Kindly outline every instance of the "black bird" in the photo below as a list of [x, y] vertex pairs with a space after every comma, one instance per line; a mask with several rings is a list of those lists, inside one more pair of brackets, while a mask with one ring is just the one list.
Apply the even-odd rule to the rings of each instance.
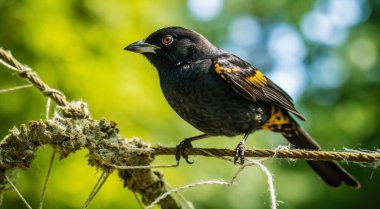
[[[234, 136], [244, 134], [243, 140], [239, 143], [236, 149], [235, 162], [240, 158], [240, 162], [244, 164], [244, 156], [245, 142], [251, 132], [264, 129], [280, 133], [296, 148], [310, 150], [321, 150], [320, 146], [312, 138], [293, 118], [292, 114], [302, 120], [306, 120], [295, 108], [293, 101], [288, 94], [252, 65], [236, 56], [217, 48], [201, 35], [191, 30], [180, 27], [166, 27], [153, 33], [143, 40], [132, 43], [123, 49], [143, 54], [157, 69], [160, 79], [161, 88], [166, 99], [170, 105], [180, 117], [205, 134], [184, 139], [177, 147], [176, 159], [180, 161], [181, 155], [189, 164], [188, 156], [184, 154], [184, 149], [192, 146], [190, 142], [212, 136]], [[352, 187], [359, 188], [361, 184], [335, 161], [306, 161], [313, 169], [328, 185], [337, 187], [343, 182]]]

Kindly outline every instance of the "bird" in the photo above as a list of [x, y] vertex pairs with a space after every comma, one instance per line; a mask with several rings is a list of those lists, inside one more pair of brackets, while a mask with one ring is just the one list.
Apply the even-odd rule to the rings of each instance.
[[[299, 124], [294, 118], [305, 120], [304, 116], [297, 110], [291, 97], [257, 68], [239, 57], [216, 47], [212, 43], [199, 33], [179, 26], [172, 26], [159, 29], [151, 34], [146, 38], [132, 43], [123, 49], [144, 55], [157, 70], [163, 94], [169, 104], [180, 117], [197, 129], [203, 134], [183, 139], [176, 147], [176, 160], [185, 159], [187, 163], [194, 163], [188, 157], [184, 150], [192, 147], [192, 142], [198, 140], [210, 137], [221, 136], [234, 137], [232, 136], [244, 135], [235, 150], [234, 162], [243, 164], [245, 160], [244, 156], [245, 144], [249, 135], [255, 131], [266, 130], [282, 134], [294, 148], [309, 150], [321, 150], [320, 146]], [[335, 161], [312, 161], [306, 160], [312, 169], [321, 177], [324, 182], [333, 187], [338, 187], [343, 183], [353, 188], [360, 188], [360, 182]]]

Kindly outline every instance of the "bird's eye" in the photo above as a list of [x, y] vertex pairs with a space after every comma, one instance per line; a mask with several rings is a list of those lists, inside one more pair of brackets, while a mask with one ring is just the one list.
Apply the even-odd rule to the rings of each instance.
[[162, 38], [162, 42], [164, 45], [168, 45], [172, 43], [174, 40], [174, 38], [172, 36], [168, 35], [167, 35]]

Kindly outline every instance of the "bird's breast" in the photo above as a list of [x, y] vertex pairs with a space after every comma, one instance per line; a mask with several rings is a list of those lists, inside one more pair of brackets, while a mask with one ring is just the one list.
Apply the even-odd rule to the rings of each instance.
[[209, 62], [199, 63], [196, 65], [189, 65], [171, 69], [164, 72], [160, 72], [160, 82], [163, 93], [166, 99], [170, 105], [176, 112], [181, 117], [196, 128], [208, 134], [233, 136], [243, 133], [249, 128], [259, 128], [268, 118], [267, 113], [269, 108], [265, 104], [253, 102], [246, 99], [237, 93], [222, 79], [211, 69], [211, 59]]

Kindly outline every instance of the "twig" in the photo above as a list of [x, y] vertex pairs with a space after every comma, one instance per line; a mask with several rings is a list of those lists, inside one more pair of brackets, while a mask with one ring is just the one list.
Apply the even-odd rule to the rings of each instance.
[[170, 168], [177, 167], [179, 166], [179, 162], [177, 160], [176, 164], [169, 165], [165, 165], [149, 166], [122, 166], [111, 164], [107, 164], [113, 168], [119, 169], [122, 170], [129, 170], [144, 169], [161, 168]]
[[82, 207], [82, 209], [87, 209], [89, 205], [95, 196], [99, 191], [108, 178], [110, 173], [103, 171], [102, 175], [99, 178], [93, 189], [87, 199], [85, 203]]
[[28, 203], [23, 196], [19, 191], [17, 188], [8, 177], [8, 176], [5, 175], [5, 178], [17, 194], [19, 197], [21, 199], [28, 209], [32, 209], [32, 208]]
[[137, 192], [133, 192], [135, 198], [140, 208], [140, 209], [144, 209], [144, 208], [137, 194], [135, 193]]
[[43, 188], [41, 195], [41, 198], [39, 204], [39, 209], [42, 209], [43, 207], [44, 200], [45, 198], [46, 190], [49, 178], [50, 178], [50, 175], [52, 167], [55, 157], [56, 152], [54, 149], [50, 160], [50, 161], [47, 173], [47, 176], [46, 176]]
[[[195, 208], [191, 201], [187, 200], [182, 193], [178, 192], [177, 195], [178, 196], [180, 201], [181, 201], [181, 205], [183, 208], [184, 209], [195, 209]], [[173, 187], [168, 184], [165, 185], [171, 190], [174, 188], [175, 187]]]
[[26, 85], [18, 86], [5, 89], [1, 89], [0, 92], [0, 93], [4, 93], [8, 92], [22, 89], [27, 88], [33, 87], [33, 86], [32, 84], [28, 84]]
[[[52, 167], [55, 157], [56, 152], [53, 148], [53, 152], [50, 161], [48, 169], [43, 188], [41, 195], [41, 198], [39, 204], [39, 209], [42, 209], [43, 207], [44, 200], [45, 198], [46, 190]], [[47, 100], [46, 109], [45, 118], [46, 120], [49, 119], [50, 108], [51, 104], [51, 100], [49, 97]]]
[[230, 183], [223, 180], [210, 180], [206, 181], [202, 181], [186, 185], [181, 187], [175, 188], [171, 190], [164, 193], [154, 200], [151, 204], [146, 207], [146, 209], [150, 209], [151, 208], [169, 195], [173, 193], [180, 192], [178, 191], [186, 190], [190, 188], [195, 187], [202, 185], [218, 184], [223, 185], [230, 185]]

